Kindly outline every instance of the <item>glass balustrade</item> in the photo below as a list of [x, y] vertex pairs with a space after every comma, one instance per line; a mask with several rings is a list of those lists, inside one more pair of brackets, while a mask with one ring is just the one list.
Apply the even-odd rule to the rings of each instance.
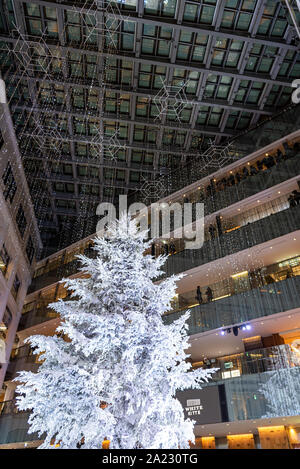
[[[207, 331], [243, 323], [255, 319], [294, 309], [299, 308], [300, 286], [300, 276], [291, 278], [270, 284], [263, 287], [254, 289], [235, 295], [190, 308], [190, 317], [187, 322], [189, 335], [197, 334]], [[182, 310], [164, 315], [163, 319], [166, 324], [170, 324], [184, 313]]]
[[206, 241], [200, 249], [187, 249], [169, 257], [163, 267], [165, 275], [169, 276], [183, 272], [226, 256], [238, 252], [298, 230], [300, 227], [300, 204], [298, 206], [273, 214], [229, 232], [217, 238]]

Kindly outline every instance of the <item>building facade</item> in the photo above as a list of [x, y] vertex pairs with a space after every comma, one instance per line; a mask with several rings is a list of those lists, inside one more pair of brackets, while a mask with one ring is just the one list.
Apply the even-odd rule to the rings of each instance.
[[3, 80], [0, 80], [1, 93], [0, 116], [1, 143], [0, 154], [0, 241], [0, 279], [1, 291], [0, 314], [1, 335], [0, 339], [1, 345], [1, 357], [0, 382], [2, 386], [20, 318], [24, 301], [34, 268], [35, 258], [42, 246], [39, 232], [25, 176], [8, 105], [5, 101], [5, 86]]

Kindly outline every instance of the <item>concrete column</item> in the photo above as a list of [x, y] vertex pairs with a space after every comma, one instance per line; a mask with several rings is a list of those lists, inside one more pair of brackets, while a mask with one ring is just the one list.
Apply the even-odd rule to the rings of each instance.
[[17, 384], [18, 383], [12, 382], [11, 381], [7, 383], [7, 387], [5, 392], [4, 401], [9, 401], [13, 399], [15, 391]]

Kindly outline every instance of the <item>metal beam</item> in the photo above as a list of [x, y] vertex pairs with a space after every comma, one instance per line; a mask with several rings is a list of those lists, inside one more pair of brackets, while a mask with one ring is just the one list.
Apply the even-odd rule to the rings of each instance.
[[[253, 73], [247, 75], [232, 71], [227, 71], [221, 67], [216, 67], [207, 69], [205, 65], [201, 65], [194, 63], [190, 63], [185, 64], [176, 62], [172, 63], [165, 58], [159, 60], [157, 56], [149, 58], [141, 57], [136, 57], [133, 55], [124, 53], [120, 54], [114, 54], [106, 52], [101, 52], [94, 50], [89, 50], [67, 46], [55, 45], [49, 43], [46, 43], [49, 48], [57, 50], [58, 48], [65, 52], [71, 52], [83, 55], [90, 55], [100, 57], [108, 57], [123, 60], [147, 64], [152, 65], [165, 66], [172, 69], [179, 69], [191, 71], [206, 72], [209, 70], [212, 74], [219, 76], [227, 76], [233, 78], [238, 78], [242, 80], [247, 80], [268, 83], [273, 83], [274, 85], [285, 86], [289, 86], [293, 80], [273, 80], [267, 76]], [[0, 41], [8, 42], [13, 44], [17, 43], [17, 39], [2, 35], [0, 37]], [[39, 43], [31, 40], [25, 41], [20, 41], [21, 42], [29, 43], [34, 45]]]
[[[226, 103], [221, 100], [205, 100], [197, 99], [199, 93], [196, 93], [196, 99], [187, 99], [186, 103], [190, 105], [214, 107], [218, 106], [229, 110], [246, 111], [252, 113], [257, 113], [272, 116], [276, 110], [275, 108], [270, 110], [263, 110], [258, 107], [249, 105], [238, 105], [230, 104], [228, 99]], [[28, 82], [32, 81], [53, 84], [63, 86], [67, 89], [75, 87], [91, 90], [91, 88], [100, 91], [104, 88], [95, 84], [93, 80], [88, 84], [77, 82], [75, 82], [68, 78], [67, 81], [63, 81], [56, 79], [43, 78], [42, 76], [30, 77], [23, 77], [20, 75], [13, 75], [14, 78], [27, 80]], [[129, 90], [128, 88], [117, 85], [115, 87], [107, 85], [105, 85], [105, 91], [128, 94], [131, 96], [153, 98], [157, 93], [156, 91], [139, 89], [134, 90], [135, 86], [133, 85], [132, 89]], [[202, 82], [202, 89], [204, 92], [205, 84]], [[10, 75], [6, 75], [7, 79]]]
[[[85, 166], [101, 168], [118, 169], [122, 169], [134, 171], [139, 172], [155, 174], [159, 173], [159, 169], [155, 169], [151, 167], [140, 164], [136, 164], [131, 162], [130, 166], [125, 162], [121, 161], [115, 162], [105, 159], [103, 159], [103, 163], [98, 163], [93, 160], [88, 158], [84, 160], [84, 159], [76, 155], [75, 158], [70, 157], [69, 159], [64, 155], [60, 155], [57, 159], [53, 158], [48, 153], [47, 157], [47, 161], [53, 163], [60, 164], [58, 163], [67, 164], [72, 164], [72, 162], [76, 164], [76, 166]], [[31, 159], [39, 161], [43, 160], [43, 156], [34, 155], [31, 153], [24, 153], [23, 157], [27, 159]]]
[[[192, 26], [186, 22], [174, 19], [158, 16], [154, 18], [143, 14], [139, 13], [126, 10], [126, 12], [121, 16], [116, 13], [106, 13], [107, 16], [119, 17], [121, 20], [125, 16], [136, 22], [152, 24], [156, 26], [169, 27], [202, 34], [206, 34], [210, 36], [244, 41], [253, 44], [271, 45], [275, 47], [282, 47], [288, 50], [297, 50], [297, 46], [293, 46], [282, 41], [276, 41], [266, 38], [248, 37], [248, 31], [243, 34], [240, 32], [229, 32], [225, 30], [213, 30], [210, 26], [206, 26], [195, 23]], [[42, 6], [53, 7], [66, 10], [80, 11], [88, 13], [90, 10], [74, 5], [61, 2], [58, 3], [41, 0], [31, 0], [31, 3], [36, 3]], [[178, 3], [184, 3], [182, 0]]]
[[[135, 124], [153, 128], [169, 130], [177, 130], [182, 131], [190, 129], [190, 123], [180, 123], [177, 125], [171, 124], [151, 121], [141, 118], [137, 119], [123, 118], [119, 117], [113, 114], [109, 114], [107, 113], [102, 115], [92, 114], [92, 113], [88, 116], [84, 113], [79, 112], [75, 112], [67, 110], [62, 110], [59, 108], [54, 109], [52, 108], [47, 108], [33, 107], [25, 105], [11, 105], [11, 109], [17, 109], [24, 110], [30, 112], [42, 113], [55, 115], [59, 114], [62, 116], [69, 116], [74, 117], [85, 118], [87, 122], [89, 116], [101, 120], [101, 118], [104, 122], [113, 120], [115, 122], [128, 124], [133, 123]], [[216, 128], [205, 126], [198, 126], [193, 129], [203, 134], [214, 135], [221, 134], [219, 135], [229, 137], [235, 134], [233, 132], [221, 132]], [[244, 107], [243, 111], [246, 109]], [[72, 131], [71, 137], [73, 133]]]
[[[297, 18], [291, 4], [290, 5], [290, 0], [284, 0], [290, 15], [292, 21], [296, 31], [299, 39], [300, 39], [300, 28], [298, 23]], [[299, 3], [298, 6], [299, 8]]]
[[[182, 150], [176, 150], [174, 145], [168, 148], [164, 147], [158, 150], [156, 146], [148, 143], [139, 143], [130, 144], [126, 143], [126, 148], [130, 148], [134, 150], [154, 152], [157, 151], [163, 154], [169, 154], [181, 156], [183, 153], [187, 156], [197, 156], [199, 153], [196, 151], [190, 152], [186, 152]], [[90, 137], [86, 137], [82, 138], [75, 135], [73, 141], [78, 143], [91, 144], [93, 143]], [[22, 132], [22, 137], [37, 137], [30, 132]], [[73, 140], [68, 136], [62, 136], [58, 140], [69, 142]], [[240, 134], [236, 131], [234, 131], [233, 136], [237, 136]], [[215, 136], [216, 132], [210, 133]]]

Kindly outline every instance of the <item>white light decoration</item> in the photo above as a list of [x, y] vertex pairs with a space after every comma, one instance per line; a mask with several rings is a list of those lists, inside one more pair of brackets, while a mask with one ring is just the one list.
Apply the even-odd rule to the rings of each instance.
[[142, 200], [146, 203], [150, 203], [154, 200], [158, 200], [162, 198], [165, 194], [166, 190], [166, 186], [165, 181], [163, 177], [153, 180], [146, 179], [145, 177], [142, 177], [140, 191], [141, 196]]
[[[121, 11], [118, 2], [99, 0], [90, 1], [86, 0], [79, 10], [74, 4], [72, 8], [73, 12], [80, 15], [82, 20], [83, 32], [83, 38], [81, 44], [84, 47], [89, 44], [90, 40], [93, 36], [97, 36], [100, 42], [104, 39], [107, 43], [109, 48], [118, 49], [118, 39], [120, 26], [121, 22], [130, 20], [130, 16], [124, 16]], [[66, 28], [70, 25], [67, 21]]]
[[154, 97], [149, 96], [149, 97], [155, 105], [157, 109], [157, 115], [155, 120], [161, 120], [163, 116], [168, 116], [172, 119], [179, 121], [181, 121], [181, 115], [182, 111], [189, 103], [185, 93], [185, 89], [188, 85], [188, 81], [182, 83], [178, 85], [171, 85], [165, 80], [161, 78], [162, 86]]
[[48, 36], [44, 33], [40, 36], [24, 35], [17, 26], [13, 32], [14, 36], [17, 35], [17, 39], [13, 46], [12, 50], [16, 63], [18, 69], [23, 76], [32, 76], [36, 73], [43, 73], [44, 78], [49, 78], [53, 56], [49, 47], [46, 42], [45, 38]]
[[236, 160], [237, 158], [233, 146], [231, 142], [224, 146], [215, 144], [216, 143], [211, 140], [210, 139], [208, 148], [202, 153], [201, 153], [200, 157], [203, 162], [203, 171], [207, 167], [214, 169], [218, 169]]

